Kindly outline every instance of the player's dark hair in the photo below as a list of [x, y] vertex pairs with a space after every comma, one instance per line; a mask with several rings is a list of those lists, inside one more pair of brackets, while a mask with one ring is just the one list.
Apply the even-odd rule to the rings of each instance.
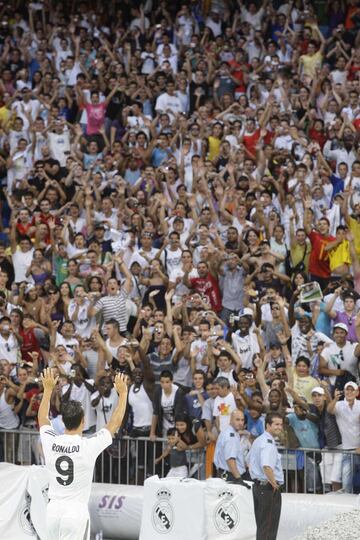
[[80, 426], [81, 422], [84, 417], [84, 411], [82, 405], [79, 401], [71, 400], [63, 404], [61, 409], [62, 415], [62, 419], [67, 430], [75, 430]]

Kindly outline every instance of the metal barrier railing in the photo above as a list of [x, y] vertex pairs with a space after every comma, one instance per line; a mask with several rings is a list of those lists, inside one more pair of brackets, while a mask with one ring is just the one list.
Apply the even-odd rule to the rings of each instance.
[[[93, 480], [102, 483], [116, 483], [142, 485], [147, 477], [157, 474], [161, 477], [165, 477], [170, 468], [167, 458], [156, 465], [155, 459], [161, 455], [166, 445], [166, 439], [159, 438], [154, 442], [146, 437], [133, 438], [125, 436], [119, 439], [115, 438], [112, 445], [101, 453], [96, 462]], [[35, 429], [0, 430], [0, 461], [21, 465], [44, 464], [44, 458], [42, 450], [39, 432]], [[205, 450], [187, 450], [188, 476], [199, 479], [205, 479]]]
[[[325, 493], [334, 489], [341, 487], [347, 492], [360, 492], [360, 456], [354, 451], [300, 448], [295, 450], [278, 447], [281, 454], [285, 480], [284, 491], [294, 493]], [[167, 459], [155, 464], [155, 459], [160, 456], [165, 447], [166, 439], [158, 439], [154, 442], [146, 437], [132, 438], [125, 436], [120, 439], [114, 439], [114, 443], [99, 456], [94, 471], [94, 481], [104, 483], [115, 483], [141, 485], [147, 477], [157, 474], [161, 477], [166, 476], [170, 467]], [[17, 430], [0, 430], [0, 460], [21, 465], [44, 464], [39, 432], [35, 429], [19, 429]], [[188, 475], [201, 480], [205, 479], [205, 449], [187, 451]]]
[[325, 493], [342, 488], [347, 493], [360, 493], [360, 456], [354, 451], [338, 449], [320, 449], [300, 448], [292, 450], [281, 447], [279, 450], [281, 454], [284, 473], [285, 491], [295, 493]]

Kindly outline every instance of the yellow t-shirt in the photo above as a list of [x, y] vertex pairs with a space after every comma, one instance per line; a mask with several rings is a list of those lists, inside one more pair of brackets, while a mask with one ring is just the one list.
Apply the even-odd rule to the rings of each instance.
[[[298, 264], [303, 261], [304, 263], [306, 272], [308, 271], [309, 259], [311, 252], [311, 245], [307, 240], [306, 242], [306, 247], [298, 244], [297, 243], [292, 246], [290, 250], [291, 260], [293, 267], [294, 267]], [[306, 248], [306, 254], [304, 258], [304, 252]]]
[[294, 383], [294, 389], [299, 396], [305, 398], [308, 403], [312, 403], [312, 397], [311, 395], [312, 389], [319, 385], [319, 383], [313, 376], [298, 377], [295, 370], [295, 368], [293, 373]]
[[6, 106], [2, 106], [1, 108], [0, 106], [0, 123], [1, 127], [4, 127], [11, 116], [11, 112]]
[[349, 242], [348, 240], [344, 240], [336, 247], [329, 252], [329, 264], [331, 272], [336, 269], [336, 268], [345, 264], [351, 264], [351, 260]]
[[360, 222], [355, 219], [351, 217], [349, 217], [349, 228], [354, 238], [354, 245], [356, 253], [360, 256]]
[[323, 54], [318, 51], [313, 55], [305, 54], [307, 55], [302, 55], [300, 58], [302, 62], [303, 66], [303, 74], [311, 78], [314, 78], [316, 74], [316, 67], [321, 67], [323, 58]]
[[208, 155], [208, 159], [211, 161], [216, 158], [217, 158], [220, 152], [220, 150], [221, 140], [215, 137], [211, 136], [208, 137], [209, 148]]

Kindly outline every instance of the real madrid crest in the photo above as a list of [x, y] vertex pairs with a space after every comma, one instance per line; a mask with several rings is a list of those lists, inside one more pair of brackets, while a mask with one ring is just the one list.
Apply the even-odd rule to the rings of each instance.
[[225, 489], [220, 492], [218, 496], [220, 500], [215, 509], [213, 514], [213, 518], [214, 524], [219, 533], [224, 534], [229, 534], [235, 530], [239, 523], [239, 513], [236, 505], [233, 501], [234, 495], [232, 491], [228, 489]]
[[170, 501], [171, 499], [171, 491], [165, 487], [159, 490], [158, 490], [156, 495], [158, 500], [154, 506], [152, 513], [152, 518], [153, 526], [156, 531], [161, 534], [168, 534], [172, 529], [174, 522], [174, 514], [172, 506]]

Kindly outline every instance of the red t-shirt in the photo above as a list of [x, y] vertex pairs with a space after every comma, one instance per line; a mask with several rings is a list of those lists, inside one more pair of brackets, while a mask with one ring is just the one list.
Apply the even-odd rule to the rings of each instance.
[[91, 135], [98, 134], [101, 128], [103, 127], [104, 123], [106, 107], [105, 102], [94, 105], [95, 104], [86, 104], [85, 107], [87, 114], [87, 126], [86, 131], [87, 135]]
[[327, 138], [325, 134], [321, 131], [318, 131], [313, 128], [312, 127], [309, 131], [309, 138], [312, 140], [316, 141], [319, 145], [322, 151], [324, 145], [327, 140]]
[[267, 132], [263, 140], [264, 140], [264, 144], [269, 145], [271, 145], [274, 139], [275, 135], [275, 131], [271, 131], [267, 130]]
[[32, 352], [36, 352], [41, 355], [40, 347], [33, 328], [28, 329], [24, 329], [20, 330], [20, 335], [23, 339], [21, 347], [21, 351], [22, 359], [26, 362], [28, 361], [33, 362], [32, 357], [27, 353]]
[[235, 90], [235, 92], [241, 93], [246, 91], [246, 87], [244, 83], [244, 74], [243, 70], [244, 64], [240, 64], [234, 60], [231, 60], [229, 63], [230, 67], [235, 71], [232, 72], [232, 76], [238, 81], [238, 84]]
[[357, 119], [353, 120], [353, 124], [357, 131], [359, 131], [360, 129], [360, 118], [355, 118]]
[[16, 228], [19, 233], [19, 234], [23, 236], [28, 235], [29, 230], [33, 225], [31, 222], [25, 225], [21, 223], [18, 222], [16, 225]]
[[190, 279], [190, 284], [197, 292], [206, 296], [212, 308], [215, 312], [219, 312], [222, 306], [221, 297], [219, 286], [217, 281], [210, 273], [204, 278], [198, 277]]
[[245, 133], [243, 137], [243, 143], [247, 150], [254, 156], [256, 156], [256, 145], [258, 141], [260, 138], [260, 129], [258, 128], [251, 134]]
[[309, 264], [309, 272], [314, 275], [322, 278], [326, 278], [330, 277], [331, 273], [329, 263], [329, 257], [328, 253], [324, 249], [327, 244], [336, 240], [336, 238], [332, 236], [328, 236], [324, 237], [319, 233], [315, 231], [310, 231], [312, 232], [308, 235], [312, 245], [312, 250], [310, 255]]

